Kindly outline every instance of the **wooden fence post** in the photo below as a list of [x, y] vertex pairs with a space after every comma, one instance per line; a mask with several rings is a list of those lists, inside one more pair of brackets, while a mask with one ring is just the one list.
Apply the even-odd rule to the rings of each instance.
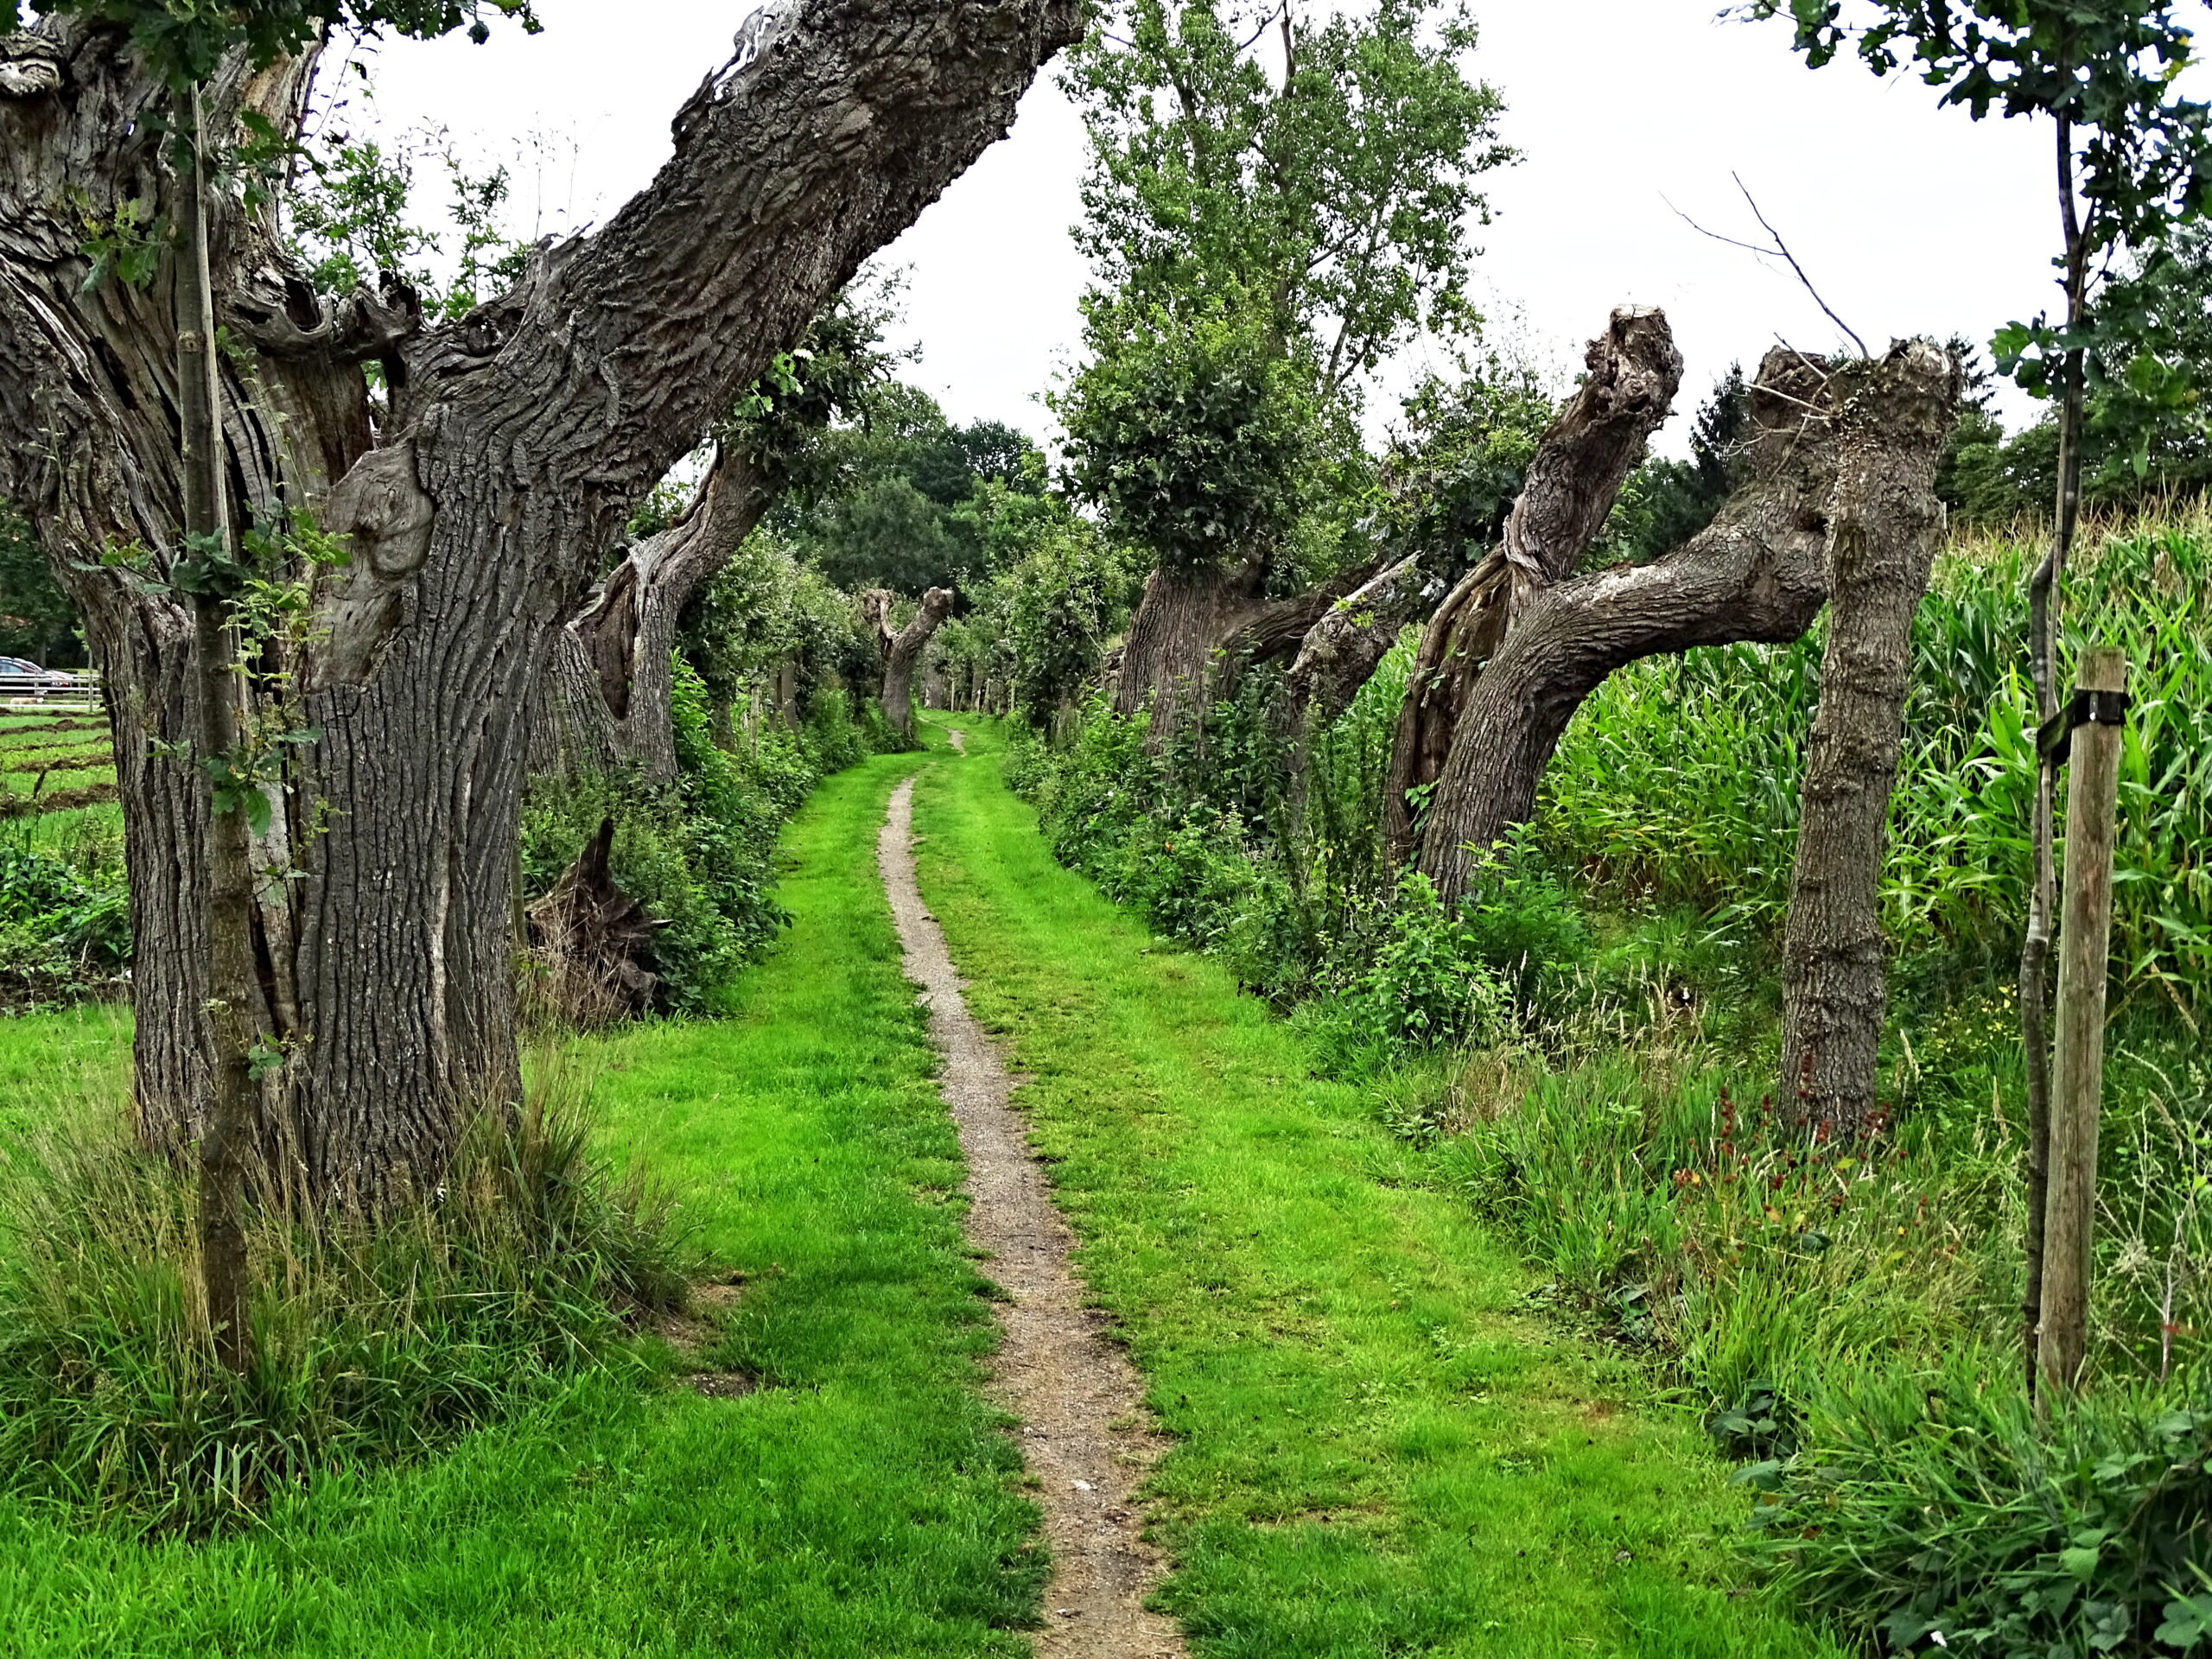
[[2070, 1387], [2079, 1379], [2087, 1354], [2119, 772], [2128, 663], [2121, 650], [2100, 646], [2084, 651], [2077, 676], [2075, 707], [2066, 715], [2072, 729], [2059, 951], [2055, 1066], [2050, 1111], [2050, 1160], [2039, 1360], [2047, 1387]]

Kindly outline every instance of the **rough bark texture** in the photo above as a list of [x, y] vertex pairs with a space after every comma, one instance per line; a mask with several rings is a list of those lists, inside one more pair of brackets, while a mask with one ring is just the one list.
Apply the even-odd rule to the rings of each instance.
[[1266, 560], [1255, 556], [1231, 564], [1211, 564], [1188, 569], [1159, 567], [1150, 575], [1126, 636], [1116, 685], [1116, 709], [1124, 715], [1150, 710], [1152, 741], [1155, 746], [1172, 732], [1185, 710], [1203, 705], [1212, 652], [1265, 607]]
[[1378, 573], [1380, 563], [1370, 563], [1344, 572], [1300, 594], [1259, 604], [1220, 645], [1221, 659], [1213, 696], [1217, 700], [1232, 695], [1243, 673], [1250, 668], [1272, 664], [1287, 664], [1296, 658], [1312, 631], [1324, 620], [1338, 603], [1367, 585]]
[[889, 632], [887, 607], [878, 628], [888, 639], [885, 652], [881, 707], [887, 721], [909, 742], [915, 739], [912, 692], [914, 671], [928, 643], [950, 613], [956, 595], [951, 589], [932, 588], [925, 593], [915, 617], [895, 635]]
[[[605, 735], [580, 734], [575, 745], [584, 753], [604, 745], [618, 764], [633, 766], [648, 781], [664, 782], [676, 777], [671, 658], [682, 610], [728, 563], [759, 522], [769, 502], [756, 467], [740, 454], [721, 450], [688, 511], [669, 528], [634, 545], [585, 611], [566, 626], [596, 685], [607, 724]], [[563, 705], [549, 698], [544, 705], [558, 719]]]
[[1662, 311], [1625, 306], [1614, 310], [1605, 333], [1587, 346], [1586, 378], [1541, 439], [1499, 543], [1446, 597], [1426, 628], [1395, 733], [1384, 793], [1385, 832], [1394, 859], [1402, 864], [1413, 854], [1415, 835], [1414, 790], [1434, 785], [1433, 813], [1449, 817], [1446, 791], [1474, 688], [1504, 638], [1536, 596], [1568, 575], [1607, 518], [1621, 487], [1672, 407], [1684, 366]]
[[1881, 361], [1836, 372], [1840, 447], [1828, 522], [1825, 576], [1830, 609], [1819, 703], [1809, 745], [1783, 961], [1783, 1044], [1779, 1098], [1796, 1123], [1857, 1135], [1872, 1117], [1886, 984], [1878, 893], [1890, 798], [1897, 771], [1910, 672], [1911, 622], [1923, 596], [1946, 518], [1933, 480], [1956, 413], [1960, 367], [1947, 351], [1924, 340], [1897, 343]]
[[[596, 234], [541, 247], [515, 292], [428, 334], [404, 289], [325, 307], [281, 257], [276, 227], [222, 202], [213, 229], [218, 315], [243, 349], [222, 364], [226, 471], [235, 517], [265, 523], [301, 505], [353, 544], [351, 563], [312, 573], [318, 639], [297, 666], [302, 724], [318, 732], [256, 861], [292, 878], [264, 882], [257, 948], [266, 1027], [297, 1046], [271, 1114], [296, 1118], [290, 1144], [317, 1188], [378, 1187], [443, 1158], [459, 1103], [516, 1089], [510, 888], [532, 682], [632, 508], [874, 251], [893, 238], [1007, 125], [1039, 63], [1078, 32], [1074, 0], [815, 0], [765, 9], [675, 120], [676, 153], [652, 185]], [[177, 193], [152, 117], [160, 96], [109, 26], [51, 19], [0, 46], [0, 492], [29, 516], [82, 613], [111, 692], [136, 922], [139, 1111], [150, 1140], [192, 1135], [205, 1094], [202, 790], [169, 747], [188, 737], [192, 627], [179, 602], [99, 557], [108, 548], [145, 548], [157, 573], [175, 556], [181, 519], [172, 258], [141, 289], [87, 281], [86, 224], [129, 224], [136, 204], [174, 223]], [[294, 132], [312, 64], [292, 60], [258, 74], [226, 63], [206, 90], [217, 130], [248, 108]], [[372, 404], [359, 366], [383, 359], [391, 401]]]
[[1303, 732], [1325, 728], [1342, 715], [1374, 673], [1404, 628], [1425, 619], [1444, 584], [1426, 575], [1416, 556], [1388, 568], [1331, 603], [1300, 638], [1286, 679], [1284, 695], [1291, 728]]
[[1825, 511], [1835, 477], [1835, 440], [1825, 411], [1826, 365], [1789, 350], [1770, 353], [1751, 389], [1753, 433], [1747, 454], [1749, 478], [1704, 532], [1652, 565], [1616, 568], [1560, 582], [1535, 594], [1470, 690], [1421, 841], [1419, 865], [1450, 903], [1465, 893], [1477, 855], [1532, 812], [1542, 771], [1580, 702], [1616, 669], [1653, 654], [1743, 640], [1784, 642], [1802, 637], [1824, 600]]

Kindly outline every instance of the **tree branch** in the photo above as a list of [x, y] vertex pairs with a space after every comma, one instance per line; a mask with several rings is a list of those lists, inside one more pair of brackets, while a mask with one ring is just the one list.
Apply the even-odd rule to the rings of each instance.
[[1764, 247], [1745, 242], [1706, 228], [1669, 201], [1667, 205], [1687, 224], [1707, 238], [1766, 258], [1779, 257], [1786, 262], [1817, 306], [1853, 343], [1862, 359], [1872, 355], [1863, 340], [1825, 301], [1781, 236], [1769, 222], [1738, 175], [1731, 174], [1757, 221], [1772, 240], [1772, 247]]
[[984, 144], [1004, 134], [1038, 64], [1080, 33], [1076, 0], [1002, 0], [916, 6], [908, 0], [781, 0], [744, 32], [731, 61], [707, 79], [674, 119], [676, 152], [651, 185], [595, 234], [543, 248], [519, 291], [472, 319], [424, 336], [404, 353], [414, 378], [400, 416], [410, 422], [448, 402], [509, 429], [517, 462], [537, 476], [582, 468], [607, 492], [609, 515], [627, 509], [683, 454], [873, 251], [907, 226]]

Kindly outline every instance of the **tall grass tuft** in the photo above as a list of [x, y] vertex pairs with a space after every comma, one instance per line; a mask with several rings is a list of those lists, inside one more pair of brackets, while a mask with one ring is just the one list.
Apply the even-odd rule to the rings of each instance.
[[373, 1218], [356, 1213], [296, 1220], [264, 1200], [250, 1222], [253, 1363], [243, 1376], [217, 1363], [199, 1296], [193, 1178], [138, 1146], [111, 1105], [14, 1134], [0, 1153], [0, 1491], [135, 1530], [208, 1532], [240, 1522], [324, 1469], [415, 1459], [594, 1366], [631, 1363], [626, 1338], [637, 1316], [682, 1306], [696, 1262], [664, 1202], [593, 1160], [583, 1090], [557, 1073], [516, 1110], [483, 1110], [468, 1122], [443, 1185]]

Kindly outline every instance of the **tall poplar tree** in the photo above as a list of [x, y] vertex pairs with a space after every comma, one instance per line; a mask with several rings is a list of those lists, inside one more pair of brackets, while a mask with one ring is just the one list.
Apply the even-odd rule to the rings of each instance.
[[1092, 358], [1061, 399], [1080, 486], [1105, 508], [1115, 531], [1157, 562], [1129, 633], [1119, 689], [1125, 712], [1154, 705], [1157, 720], [1203, 680], [1208, 655], [1262, 608], [1328, 424], [1356, 409], [1362, 378], [1424, 329], [1459, 334], [1474, 324], [1462, 296], [1473, 252], [1470, 227], [1486, 216], [1479, 177], [1512, 157], [1495, 135], [1503, 100], [1468, 70], [1477, 32], [1464, 6], [1439, 0], [1389, 0], [1358, 17], [1291, 0], [1255, 7], [1219, 0], [1116, 0], [1070, 60], [1064, 82], [1083, 105], [1092, 150], [1078, 238], [1097, 279], [1086, 301], [1086, 339]]

